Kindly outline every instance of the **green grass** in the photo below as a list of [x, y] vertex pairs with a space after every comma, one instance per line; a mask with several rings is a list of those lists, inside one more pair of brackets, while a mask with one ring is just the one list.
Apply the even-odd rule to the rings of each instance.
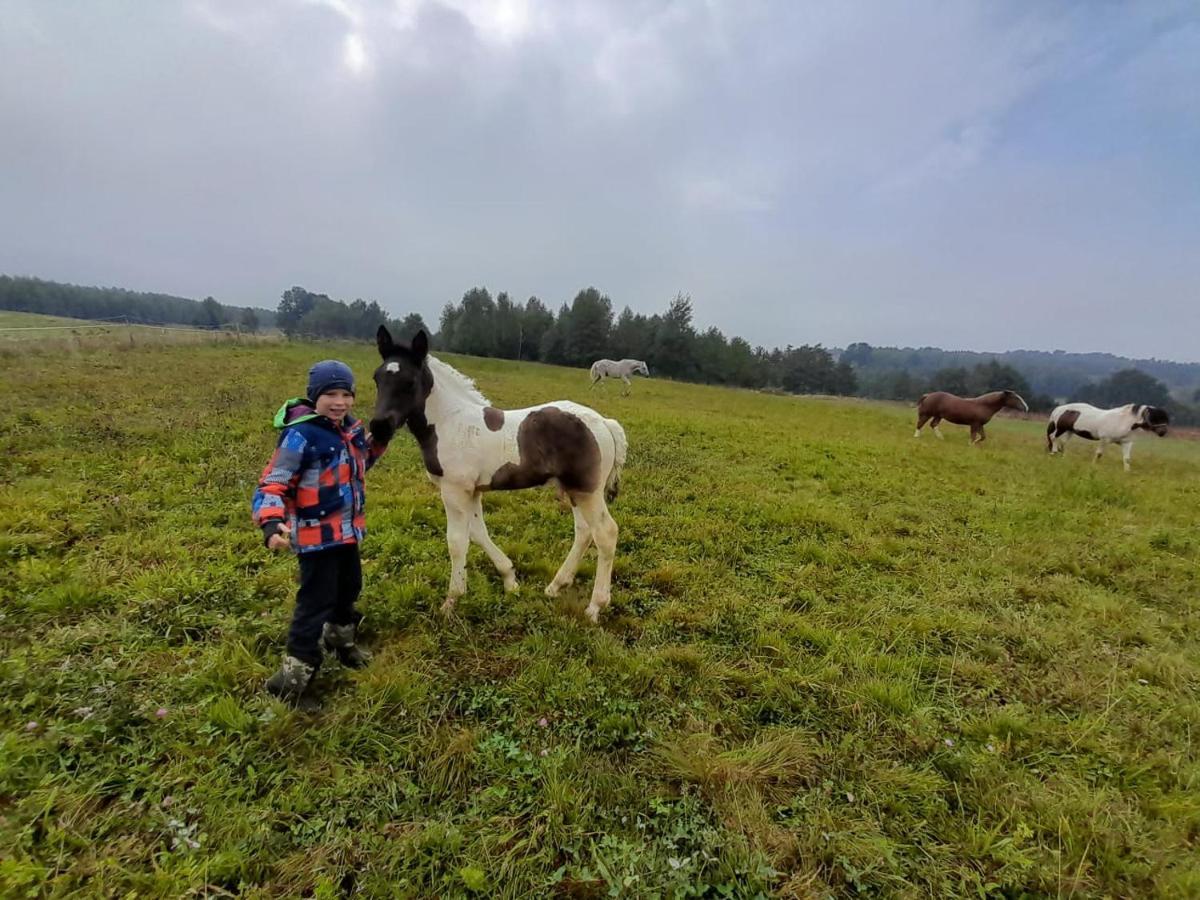
[[471, 550], [470, 591], [449, 623], [437, 614], [448, 574], [443, 512], [407, 433], [370, 475], [363, 606], [375, 664], [358, 674], [329, 665], [320, 678], [328, 709], [313, 718], [268, 701], [260, 686], [280, 657], [294, 589], [294, 561], [267, 555], [248, 519], [249, 496], [274, 443], [269, 420], [281, 399], [299, 393], [310, 362], [337, 353], [355, 366], [369, 410], [372, 351], [364, 345], [128, 347], [1, 356], [0, 463], [0, 894], [7, 896], [790, 896], [1200, 896], [1200, 619], [1196, 607], [1200, 443], [1141, 439], [1128, 476], [1114, 453], [1094, 468], [1080, 443], [1048, 459], [1039, 423], [997, 419], [982, 450], [968, 447], [964, 429], [912, 440], [913, 410], [896, 405], [794, 398], [652, 381], [589, 393], [583, 371], [452, 357], [497, 405], [513, 407], [556, 398], [581, 399], [624, 422], [631, 458], [614, 514], [622, 529], [611, 606], [598, 628], [581, 620], [594, 562], [585, 563], [580, 584], [552, 602], [540, 593], [570, 546], [571, 522], [550, 491], [489, 496], [489, 529], [518, 565], [521, 592], [507, 597], [482, 553]]

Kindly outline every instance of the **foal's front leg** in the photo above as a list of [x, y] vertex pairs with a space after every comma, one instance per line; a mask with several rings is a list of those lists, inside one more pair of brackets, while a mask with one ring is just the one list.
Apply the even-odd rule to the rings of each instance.
[[1131, 468], [1130, 462], [1133, 442], [1128, 440], [1122, 442], [1122, 450], [1124, 471], [1129, 472]]
[[442, 612], [447, 614], [451, 612], [458, 598], [466, 592], [466, 561], [470, 537], [470, 522], [472, 510], [472, 492], [467, 492], [444, 483], [441, 492], [447, 519], [446, 537], [451, 563], [451, 572], [446, 598], [441, 608]]

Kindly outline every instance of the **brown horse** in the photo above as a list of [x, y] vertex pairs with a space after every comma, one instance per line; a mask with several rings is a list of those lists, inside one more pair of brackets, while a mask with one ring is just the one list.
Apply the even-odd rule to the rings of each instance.
[[984, 426], [1002, 408], [1012, 408], [1028, 412], [1028, 405], [1016, 392], [1008, 390], [990, 392], [974, 398], [964, 398], [945, 392], [934, 392], [923, 395], [918, 404], [918, 418], [914, 437], [919, 437], [923, 426], [930, 420], [932, 429], [939, 439], [943, 437], [938, 426], [943, 419], [952, 423], [970, 426], [972, 445], [980, 443], [985, 439]]

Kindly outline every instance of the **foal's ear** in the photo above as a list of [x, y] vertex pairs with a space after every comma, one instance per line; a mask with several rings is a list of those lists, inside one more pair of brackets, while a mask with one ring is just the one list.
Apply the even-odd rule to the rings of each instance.
[[411, 344], [411, 350], [416, 362], [420, 362], [426, 357], [429, 348], [428, 337], [425, 331], [421, 328], [413, 338]]
[[377, 346], [381, 356], [385, 359], [394, 352], [394, 343], [391, 335], [387, 328], [382, 324], [378, 327], [376, 336]]

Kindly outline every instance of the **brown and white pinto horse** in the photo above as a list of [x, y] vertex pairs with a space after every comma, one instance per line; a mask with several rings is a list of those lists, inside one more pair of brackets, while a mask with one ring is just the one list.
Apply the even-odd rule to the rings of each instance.
[[574, 513], [575, 539], [570, 551], [544, 593], [552, 597], [574, 580], [581, 558], [594, 540], [599, 557], [591, 599], [585, 613], [594, 623], [610, 599], [610, 583], [619, 528], [605, 504], [616, 497], [628, 446], [622, 425], [584, 406], [563, 400], [508, 412], [492, 407], [470, 379], [428, 353], [428, 336], [420, 330], [410, 345], [394, 342], [386, 327], [380, 326], [376, 339], [382, 362], [374, 373], [378, 397], [370, 429], [376, 440], [389, 441], [396, 430], [406, 425], [418, 442], [428, 476], [440, 489], [447, 517], [447, 541], [452, 569], [443, 611], [449, 613], [466, 590], [466, 561], [469, 542], [476, 542], [487, 554], [502, 577], [506, 591], [516, 591], [517, 582], [511, 560], [492, 542], [483, 519], [482, 494], [492, 490], [512, 490], [554, 483], [569, 500]]
[[1130, 460], [1133, 440], [1139, 430], [1152, 432], [1161, 437], [1166, 435], [1170, 421], [1167, 411], [1153, 406], [1138, 404], [1128, 404], [1114, 409], [1101, 409], [1086, 403], [1070, 403], [1055, 408], [1052, 412], [1047, 427], [1047, 449], [1052, 454], [1061, 453], [1068, 438], [1073, 434], [1085, 439], [1098, 442], [1093, 461], [1098, 463], [1106, 443], [1120, 444], [1122, 451], [1124, 471], [1130, 471]]
[[919, 437], [923, 426], [929, 421], [934, 433], [939, 439], [943, 437], [938, 426], [943, 419], [954, 424], [970, 426], [972, 444], [977, 445], [985, 439], [984, 427], [1001, 408], [1011, 408], [1028, 412], [1028, 405], [1016, 392], [1009, 390], [988, 392], [976, 398], [964, 398], [945, 392], [934, 392], [923, 395], [918, 404], [918, 417], [914, 437]]

